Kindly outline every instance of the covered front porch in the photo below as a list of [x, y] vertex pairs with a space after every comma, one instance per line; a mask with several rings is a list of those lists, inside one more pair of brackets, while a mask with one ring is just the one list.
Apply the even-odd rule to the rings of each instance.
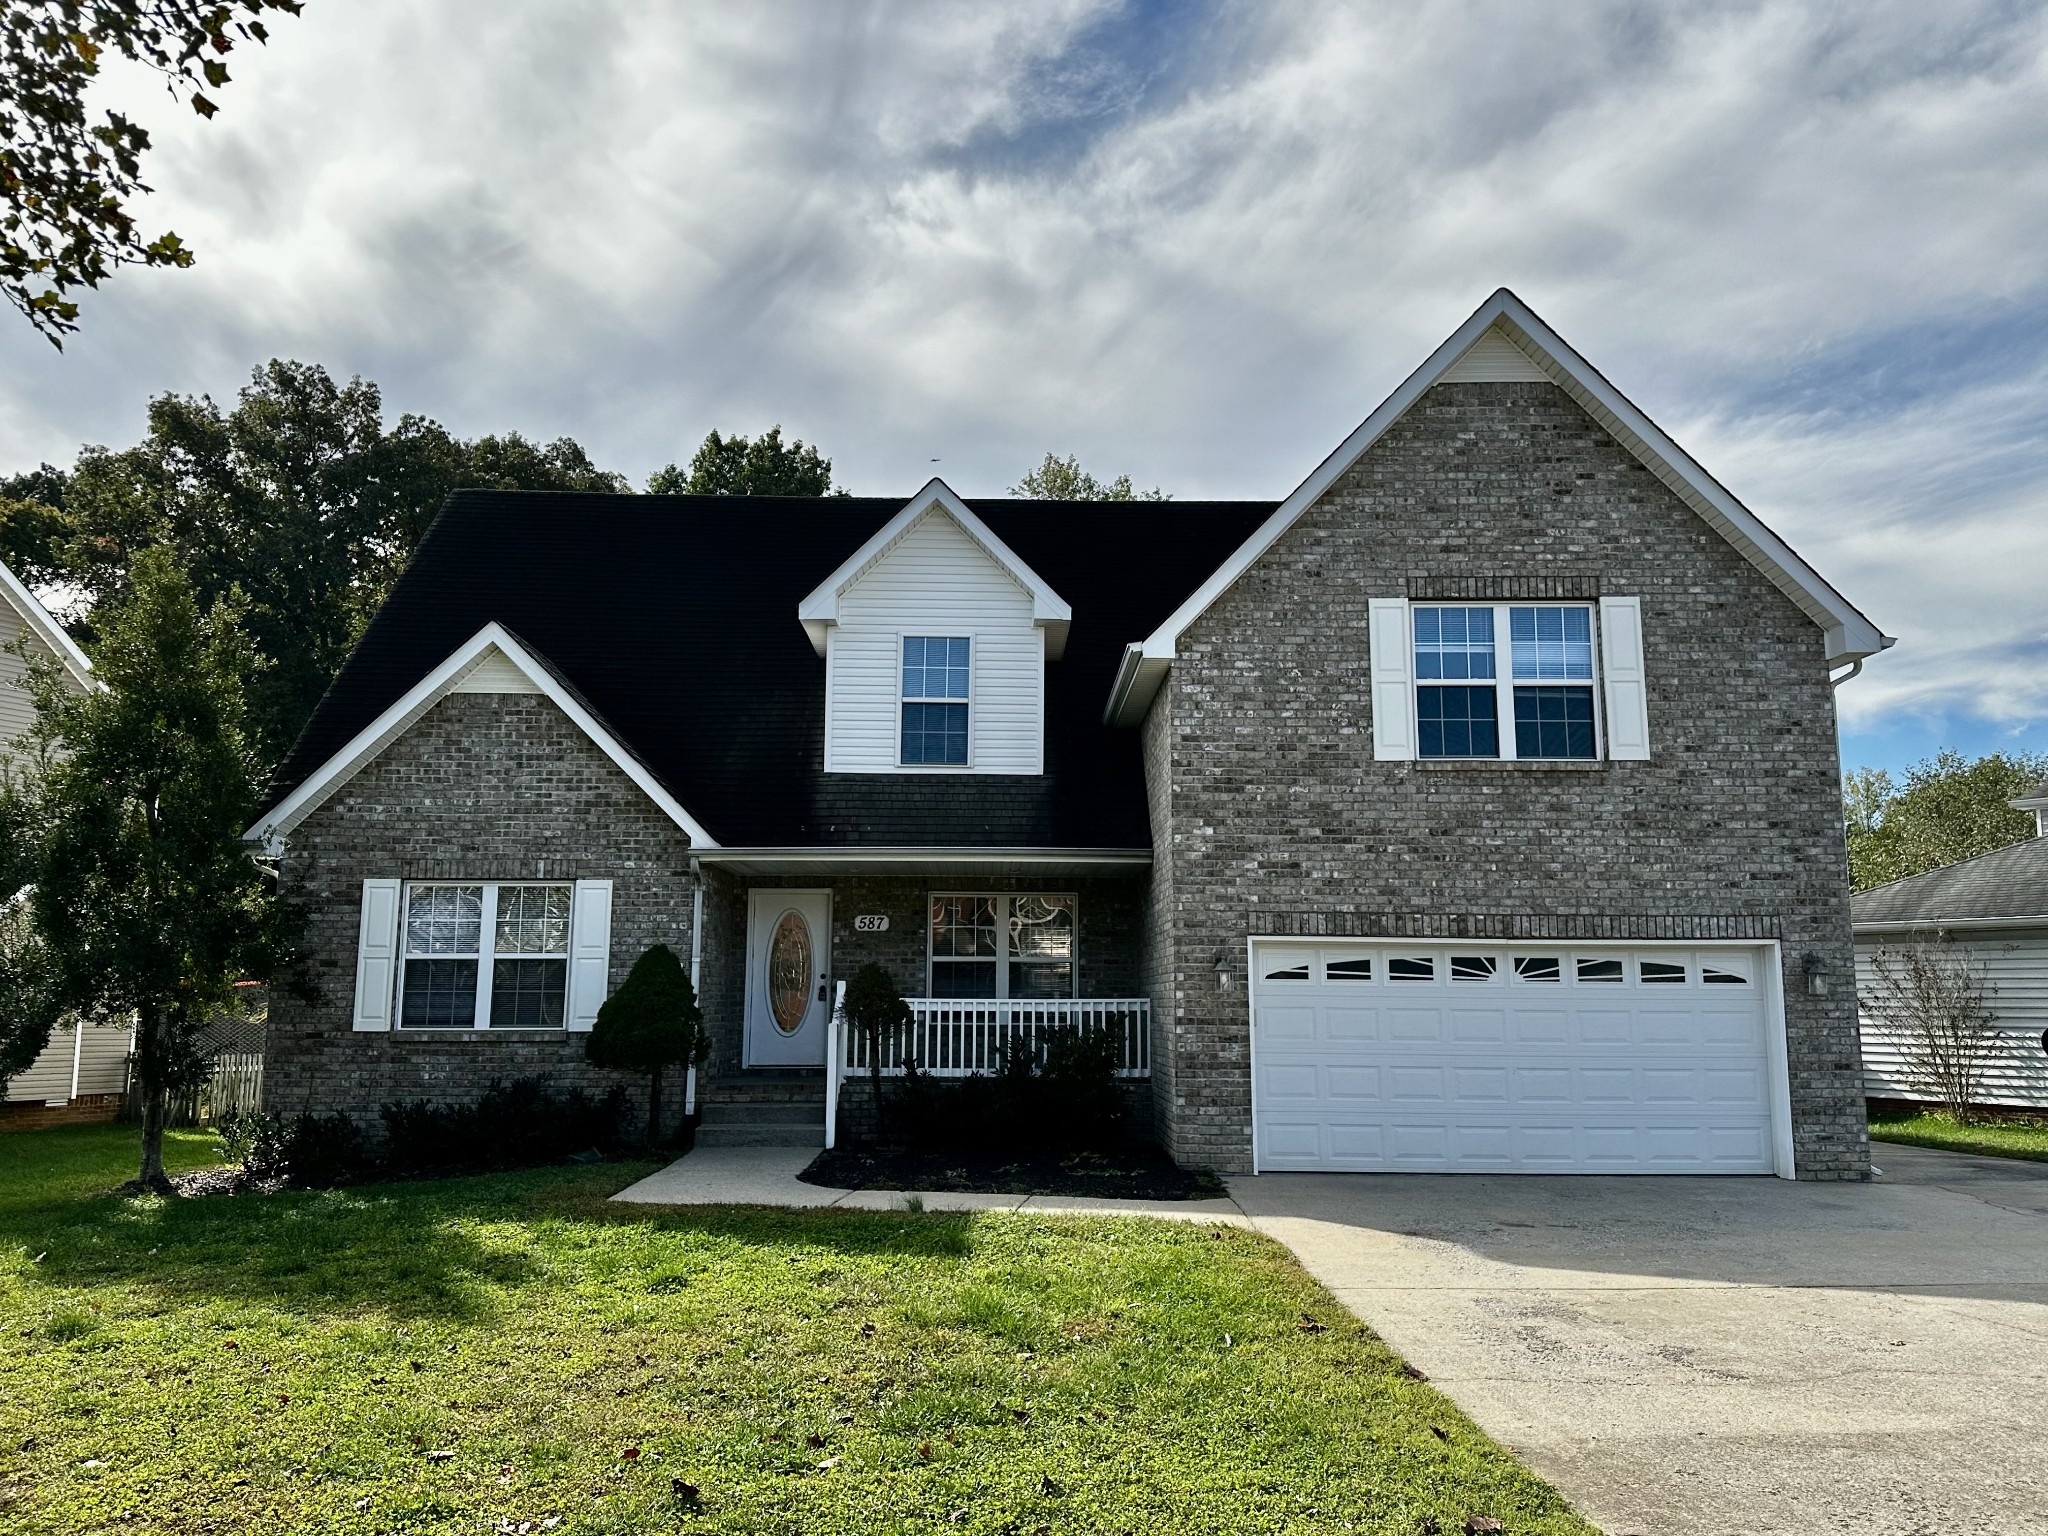
[[[1151, 856], [1144, 850], [812, 849], [706, 850], [695, 859], [703, 912], [699, 930], [700, 993], [713, 1049], [696, 1085], [700, 1143], [708, 1145], [831, 1145], [861, 1133], [872, 1066], [868, 1044], [839, 1008], [846, 983], [867, 964], [879, 966], [908, 1004], [913, 1023], [882, 1045], [881, 1075], [899, 1079], [909, 1068], [941, 1078], [993, 1073], [1017, 1041], [1039, 1049], [1062, 1032], [1109, 1027], [1119, 1043], [1119, 1073], [1137, 1125], [1149, 1128], [1153, 998], [1142, 960]], [[842, 1085], [859, 1083], [843, 1112]]]

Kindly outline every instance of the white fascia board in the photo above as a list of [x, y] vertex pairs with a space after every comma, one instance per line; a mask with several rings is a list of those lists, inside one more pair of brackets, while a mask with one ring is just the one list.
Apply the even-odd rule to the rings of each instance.
[[1859, 938], [1903, 934], [1920, 934], [1949, 931], [1963, 932], [1977, 930], [2030, 929], [2048, 928], [2048, 913], [2041, 914], [1994, 917], [1940, 917], [1918, 920], [1873, 921], [1852, 924], [1852, 936]]
[[4, 562], [0, 562], [0, 594], [18, 613], [23, 621], [56, 656], [67, 672], [82, 689], [91, 690], [97, 686], [89, 659], [28, 588]]
[[496, 650], [548, 697], [622, 772], [688, 835], [693, 848], [715, 848], [720, 845], [650, 772], [510, 632], [494, 621], [486, 625], [386, 710], [244, 833], [244, 839], [276, 847], [314, 810], [415, 724], [419, 719]]
[[[1338, 446], [1235, 553], [1138, 647], [1145, 660], [1171, 664], [1180, 635], [1232, 585], [1460, 359], [1485, 332], [1497, 325], [1543, 370], [1712, 527], [1739, 550], [1823, 629], [1830, 666], [1872, 655], [1893, 643], [1510, 291], [1498, 289]], [[1150, 693], [1135, 687], [1111, 704], [1111, 723], [1136, 725], [1159, 685], [1154, 681]]]
[[935, 476], [898, 512], [799, 604], [798, 616], [819, 656], [825, 653], [825, 630], [838, 621], [839, 600], [845, 591], [925, 515], [935, 508], [943, 509], [1032, 599], [1034, 623], [1046, 631], [1047, 658], [1061, 659], [1071, 621], [1071, 606], [1011, 549], [940, 479]]

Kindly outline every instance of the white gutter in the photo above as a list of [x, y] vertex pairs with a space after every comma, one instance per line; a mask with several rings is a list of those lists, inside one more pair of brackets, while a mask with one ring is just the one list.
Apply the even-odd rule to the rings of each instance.
[[1852, 936], [1913, 933], [1926, 930], [2036, 928], [2048, 927], [2048, 912], [2043, 914], [1991, 917], [1943, 916], [1925, 920], [1852, 923]]

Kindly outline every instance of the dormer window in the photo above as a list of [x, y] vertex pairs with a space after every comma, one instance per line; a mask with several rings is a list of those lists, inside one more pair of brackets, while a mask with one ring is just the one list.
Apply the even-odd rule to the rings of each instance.
[[900, 763], [906, 766], [966, 766], [969, 761], [969, 734], [971, 638], [956, 636], [905, 636], [902, 641]]

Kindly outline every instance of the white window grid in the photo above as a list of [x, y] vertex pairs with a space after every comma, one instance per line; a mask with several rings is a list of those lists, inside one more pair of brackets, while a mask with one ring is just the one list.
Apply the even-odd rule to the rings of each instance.
[[[896, 730], [898, 768], [912, 771], [957, 772], [972, 768], [975, 755], [976, 708], [974, 699], [975, 637], [970, 635], [906, 632], [897, 633], [895, 661], [897, 685]], [[902, 706], [908, 704], [943, 704], [964, 706], [967, 714], [966, 748], [965, 761], [958, 763], [912, 763], [906, 760]], [[964, 694], [934, 694], [927, 692], [911, 693], [907, 676], [906, 644], [909, 640], [959, 642], [966, 646], [966, 690]], [[918, 670], [928, 680], [932, 669], [928, 664]]]
[[[407, 882], [403, 888], [400, 915], [401, 952], [397, 978], [397, 1021], [401, 1029], [490, 1030], [494, 961], [501, 960], [545, 959], [564, 961], [566, 995], [566, 969], [571, 950], [575, 890], [571, 882], [553, 881], [486, 882], [453, 880]], [[405, 1026], [402, 1018], [408, 965], [414, 960], [475, 960], [477, 969], [473, 1023]], [[480, 891], [477, 947], [457, 951], [413, 950], [411, 916], [414, 893], [439, 890]], [[548, 889], [564, 893], [567, 911], [562, 921], [562, 941], [560, 949], [501, 949], [497, 944], [500, 892]], [[563, 1026], [513, 1026], [527, 1028], [558, 1028]]]
[[1009, 979], [1012, 960], [1030, 963], [1029, 958], [1016, 955], [1011, 948], [1012, 901], [1037, 897], [1049, 901], [1065, 901], [1072, 916], [1072, 950], [1067, 959], [1070, 975], [1070, 997], [1079, 997], [1081, 980], [1079, 902], [1074, 892], [932, 891], [927, 898], [925, 916], [927, 947], [927, 995], [936, 996], [935, 965], [947, 962], [948, 957], [937, 955], [933, 929], [932, 906], [941, 900], [980, 900], [994, 902], [997, 951], [994, 957], [998, 989], [992, 1001], [1010, 1000]]
[[[1588, 688], [1592, 701], [1593, 756], [1585, 761], [1602, 761], [1606, 756], [1597, 603], [1574, 600], [1537, 600], [1490, 604], [1441, 599], [1412, 601], [1409, 605], [1409, 666], [1417, 672], [1410, 687], [1492, 687], [1495, 694], [1497, 753], [1494, 758], [1441, 758], [1430, 761], [1517, 760], [1514, 699], [1516, 686], [1566, 686]], [[1415, 664], [1418, 652], [1414, 614], [1417, 609], [1488, 610], [1492, 615], [1495, 676], [1491, 679], [1421, 678]], [[1542, 610], [1572, 609], [1586, 613], [1590, 650], [1588, 675], [1582, 679], [1557, 676], [1517, 676], [1511, 614], [1515, 609]], [[1540, 639], [1535, 659], [1539, 673], [1547, 660]], [[1537, 761], [1568, 761], [1573, 759], [1541, 758]]]

